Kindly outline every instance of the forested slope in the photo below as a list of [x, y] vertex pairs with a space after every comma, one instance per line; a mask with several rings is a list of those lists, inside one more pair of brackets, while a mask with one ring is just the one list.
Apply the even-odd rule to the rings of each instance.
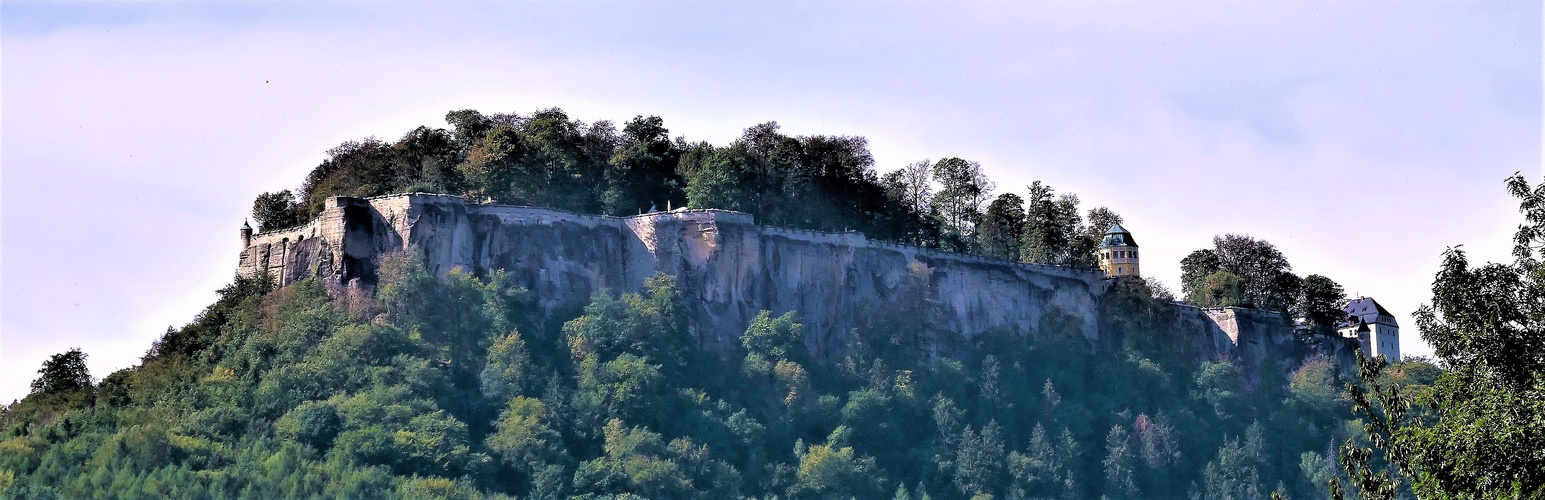
[[[742, 350], [727, 356], [697, 350], [690, 341], [672, 279], [661, 275], [639, 292], [600, 296], [558, 331], [531, 331], [525, 292], [494, 277], [431, 276], [409, 255], [388, 263], [376, 301], [343, 305], [310, 281], [271, 291], [257, 281], [240, 281], [194, 323], [166, 335], [140, 366], [73, 387], [44, 387], [5, 414], [0, 460], [11, 497], [315, 497], [602, 497], [628, 494], [651, 498], [934, 496], [1177, 498], [1196, 493], [1215, 498], [1249, 498], [1277, 488], [1302, 497], [1316, 496], [1332, 466], [1323, 453], [1343, 431], [1334, 370], [1324, 359], [1310, 359], [1288, 377], [1252, 384], [1228, 361], [1193, 363], [1159, 336], [1133, 340], [1117, 352], [1091, 351], [1072, 318], [1048, 319], [1035, 339], [1004, 335], [987, 339], [979, 357], [935, 360], [877, 330], [839, 360], [812, 359], [804, 350], [798, 318], [762, 316], [745, 331]], [[1124, 287], [1132, 323], [1153, 322], [1156, 309], [1139, 281]]]

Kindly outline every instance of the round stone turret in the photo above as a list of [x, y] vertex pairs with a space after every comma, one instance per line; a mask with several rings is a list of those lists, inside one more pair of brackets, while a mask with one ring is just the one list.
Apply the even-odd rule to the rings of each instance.
[[1104, 234], [1097, 253], [1100, 267], [1108, 277], [1127, 276], [1140, 276], [1139, 267], [1138, 246], [1131, 234], [1118, 224], [1113, 226]]
[[245, 219], [243, 225], [240, 229], [241, 240], [243, 249], [250, 247], [253, 230]]

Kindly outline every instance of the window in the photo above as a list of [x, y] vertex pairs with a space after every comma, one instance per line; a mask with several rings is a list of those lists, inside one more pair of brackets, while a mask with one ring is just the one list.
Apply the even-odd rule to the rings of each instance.
[[1123, 268], [1120, 266], [1118, 266], [1117, 271], [1118, 275], [1119, 274], [1123, 272]]

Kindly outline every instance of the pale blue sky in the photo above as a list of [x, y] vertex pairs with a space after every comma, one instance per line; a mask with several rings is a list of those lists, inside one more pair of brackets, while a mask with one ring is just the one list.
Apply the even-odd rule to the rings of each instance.
[[231, 279], [238, 253], [237, 229], [258, 192], [295, 187], [334, 144], [371, 135], [391, 139], [420, 124], [439, 126], [450, 109], [526, 112], [555, 105], [586, 121], [659, 114], [674, 134], [724, 144], [749, 125], [777, 119], [789, 133], [868, 136], [882, 171], [924, 158], [958, 156], [982, 162], [1002, 191], [1018, 192], [1036, 179], [1121, 213], [1144, 246], [1144, 272], [1174, 287], [1180, 258], [1224, 232], [1247, 233], [1278, 244], [1300, 274], [1323, 273], [1399, 313], [1407, 353], [1427, 353], [1408, 315], [1422, 302], [1443, 248], [1462, 243], [1482, 260], [1505, 260], [1510, 231], [1520, 220], [1501, 183], [1513, 171], [1541, 179], [1541, 6], [1539, 2], [1057, 3], [769, 2], [60, 4], [0, 3], [0, 400], [19, 398], [47, 354], [82, 346], [97, 377], [133, 363], [168, 326], [185, 324]]

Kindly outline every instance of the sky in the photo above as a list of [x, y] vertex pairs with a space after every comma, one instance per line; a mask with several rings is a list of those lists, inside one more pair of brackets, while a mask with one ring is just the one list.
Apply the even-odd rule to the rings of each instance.
[[1444, 248], [1463, 245], [1475, 261], [1505, 261], [1520, 216], [1502, 181], [1515, 172], [1542, 181], [1542, 11], [1540, 2], [951, 2], [143, 3], [36, 3], [0, 2], [0, 402], [21, 398], [46, 356], [78, 346], [96, 378], [134, 364], [168, 327], [189, 323], [233, 277], [239, 250], [238, 229], [259, 192], [292, 189], [339, 143], [371, 136], [392, 140], [419, 125], [443, 127], [447, 110], [518, 113], [557, 106], [585, 122], [659, 115], [673, 134], [723, 145], [754, 124], [775, 120], [789, 133], [867, 136], [881, 172], [925, 158], [960, 157], [980, 162], [1002, 191], [1022, 194], [1035, 179], [1121, 214], [1142, 248], [1144, 274], [1177, 288], [1180, 259], [1224, 233], [1247, 234], [1276, 244], [1300, 275], [1326, 274], [1353, 294], [1373, 297], [1397, 315], [1405, 354], [1430, 354], [1410, 315], [1424, 301]]

